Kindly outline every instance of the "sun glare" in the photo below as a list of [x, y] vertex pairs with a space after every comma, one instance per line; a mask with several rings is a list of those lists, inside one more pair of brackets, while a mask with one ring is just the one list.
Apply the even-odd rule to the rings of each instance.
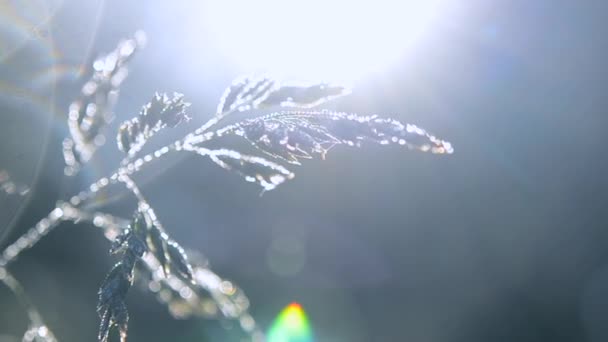
[[382, 71], [399, 61], [415, 44], [437, 18], [440, 3], [446, 0], [381, 0], [369, 1], [347, 0], [314, 0], [300, 1], [278, 0], [225, 0], [205, 2], [200, 22], [210, 34], [227, 61], [241, 72], [260, 72], [283, 78], [314, 80], [320, 79], [336, 82], [353, 82], [372, 72]]

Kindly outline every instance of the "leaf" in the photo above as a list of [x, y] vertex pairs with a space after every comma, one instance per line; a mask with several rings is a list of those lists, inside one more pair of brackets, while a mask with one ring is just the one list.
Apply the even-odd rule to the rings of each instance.
[[98, 336], [98, 341], [102, 342], [106, 342], [108, 339], [110, 330], [113, 325], [117, 326], [119, 330], [120, 338], [121, 342], [127, 341], [128, 329], [128, 323], [129, 317], [127, 307], [124, 302], [117, 302], [110, 308], [108, 308], [100, 314], [101, 316], [101, 322], [99, 331]]
[[114, 308], [114, 320], [116, 325], [118, 326], [120, 337], [121, 342], [126, 342], [128, 333], [128, 323], [129, 317], [127, 308], [126, 303], [122, 302]]
[[171, 273], [178, 274], [188, 280], [192, 280], [193, 276], [192, 272], [192, 268], [188, 261], [187, 256], [182, 247], [176, 242], [172, 240], [168, 240], [166, 244], [166, 253], [169, 257], [170, 261], [170, 267]]
[[454, 152], [450, 143], [439, 139], [416, 126], [409, 124], [405, 125], [396, 120], [374, 116], [363, 116], [340, 112], [333, 112], [325, 111], [296, 111], [280, 112], [244, 121], [221, 129], [215, 133], [219, 136], [229, 134], [241, 135], [263, 152], [273, 157], [281, 159], [293, 164], [299, 164], [299, 159], [308, 159], [319, 154], [323, 159], [329, 149], [335, 145], [343, 144], [351, 146], [360, 146], [362, 142], [368, 141], [384, 145], [389, 144], [403, 145], [412, 149], [439, 154], [449, 154]]
[[147, 250], [147, 246], [144, 241], [140, 239], [137, 235], [133, 234], [129, 237], [128, 242], [128, 252], [135, 258], [133, 259], [140, 258], [141, 258]]
[[190, 146], [186, 145], [183, 149], [192, 151], [204, 156], [208, 156], [211, 160], [221, 167], [227, 170], [233, 171], [242, 176], [246, 181], [258, 183], [266, 191], [272, 190], [284, 182], [294, 177], [293, 173], [281, 165], [260, 157], [242, 154], [236, 151], [225, 149], [211, 150], [196, 146]]
[[129, 269], [125, 268], [121, 261], [120, 263], [115, 264], [104, 280], [98, 292], [99, 296], [98, 309], [102, 308], [107, 305], [113, 300], [117, 298], [124, 298], [131, 285], [132, 275]]
[[137, 235], [142, 238], [146, 236], [148, 228], [148, 224], [144, 215], [141, 211], [137, 210], [135, 213], [130, 226], [131, 230]]
[[123, 251], [127, 247], [127, 243], [129, 238], [132, 233], [131, 229], [126, 228], [121, 234], [116, 237], [112, 243], [110, 250], [110, 254], [115, 254]]
[[312, 84], [281, 85], [261, 102], [258, 107], [263, 108], [275, 106], [305, 108], [311, 108], [336, 98], [350, 94], [351, 90], [344, 86], [324, 83]]
[[[126, 340], [126, 328], [128, 320], [128, 314], [125, 302], [126, 295], [132, 284], [132, 272], [133, 268], [123, 262], [119, 262], [111, 270], [100, 287], [98, 294], [99, 294], [97, 309], [101, 320], [98, 338], [99, 342], [106, 342], [108, 338], [109, 332], [113, 325], [117, 325], [120, 328], [121, 340]], [[123, 332], [125, 337], [123, 338]]]
[[132, 156], [139, 151], [149, 138], [165, 127], [176, 127], [179, 123], [190, 120], [186, 113], [186, 108], [191, 105], [183, 100], [183, 94], [174, 93], [172, 99], [166, 93], [156, 93], [150, 102], [144, 106], [138, 116], [122, 123], [118, 130], [117, 139], [118, 149]]
[[312, 84], [282, 84], [276, 81], [266, 77], [255, 78], [251, 77], [245, 77], [236, 80], [227, 88], [221, 98], [215, 115], [220, 117], [232, 111], [243, 111], [252, 109], [274, 107], [272, 106], [310, 108], [338, 97], [350, 94], [350, 89], [343, 86], [324, 83]]
[[111, 319], [112, 319], [110, 310], [109, 309], [105, 309], [100, 315], [101, 321], [98, 334], [98, 341], [102, 341], [103, 342], [107, 341], [108, 338], [111, 325]]
[[167, 242], [168, 238], [167, 235], [160, 231], [160, 230], [156, 225], [152, 225], [149, 229], [146, 241], [149, 248], [158, 260], [160, 264], [161, 268], [167, 277], [170, 273], [169, 262], [167, 254]]
[[275, 81], [266, 77], [255, 78], [251, 77], [244, 77], [234, 81], [224, 92], [217, 107], [216, 116], [221, 116], [233, 111], [242, 111], [257, 108], [257, 105], [267, 97], [274, 90]]
[[111, 253], [123, 251], [122, 260], [115, 265], [108, 274], [102, 283], [98, 292], [98, 299], [97, 310], [101, 321], [98, 336], [99, 342], [106, 342], [108, 338], [110, 329], [114, 326], [117, 326], [119, 330], [121, 341], [126, 341], [128, 325], [128, 310], [125, 302], [127, 294], [133, 283], [133, 271], [138, 260], [143, 256], [147, 249], [147, 247], [141, 237], [145, 235], [146, 231], [145, 220], [142, 213], [137, 211], [133, 218], [129, 228], [124, 230], [114, 241], [111, 248]]
[[181, 246], [177, 242], [173, 240], [164, 232], [153, 211], [147, 205], [140, 207], [140, 211], [136, 214], [136, 222], [138, 223], [133, 225], [142, 233], [139, 235], [144, 237], [146, 249], [151, 251], [154, 256], [158, 261], [163, 272], [166, 277], [172, 274], [176, 276], [180, 276], [187, 280], [192, 281], [192, 267], [189, 262], [186, 254]]
[[88, 162], [98, 148], [105, 141], [103, 131], [113, 118], [113, 109], [117, 101], [120, 87], [128, 75], [127, 65], [134, 53], [145, 44], [145, 33], [137, 32], [134, 38], [121, 41], [113, 51], [95, 60], [92, 66], [92, 74], [90, 78], [82, 87], [80, 96], [69, 106], [68, 123], [70, 138], [66, 138], [63, 143], [63, 153], [66, 166], [65, 175], [75, 175], [84, 163]]
[[148, 248], [144, 241], [146, 234], [145, 222], [143, 222], [143, 217], [137, 214], [132, 221], [130, 228], [125, 229], [121, 234], [116, 237], [111, 246], [110, 250], [110, 254], [116, 254], [120, 252], [130, 253], [134, 258], [141, 258]]

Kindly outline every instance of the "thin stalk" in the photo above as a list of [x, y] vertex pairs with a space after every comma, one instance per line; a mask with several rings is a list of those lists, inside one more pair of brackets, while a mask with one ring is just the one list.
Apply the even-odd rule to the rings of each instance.
[[42, 316], [26, 294], [25, 290], [18, 280], [4, 267], [0, 267], [0, 281], [12, 292], [19, 303], [25, 310], [30, 321], [33, 326], [41, 326], [45, 325], [42, 319]]

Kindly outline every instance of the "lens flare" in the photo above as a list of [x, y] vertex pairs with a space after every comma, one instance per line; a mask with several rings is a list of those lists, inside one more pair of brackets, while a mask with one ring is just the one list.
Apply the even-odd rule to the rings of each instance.
[[267, 342], [313, 342], [312, 331], [309, 325], [308, 319], [301, 305], [295, 302], [290, 304], [281, 311], [273, 323], [271, 328], [267, 336]]

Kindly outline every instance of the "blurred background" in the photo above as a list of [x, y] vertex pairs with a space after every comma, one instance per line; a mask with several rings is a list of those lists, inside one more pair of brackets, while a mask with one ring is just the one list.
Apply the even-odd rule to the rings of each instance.
[[[454, 144], [455, 155], [441, 156], [413, 152], [394, 146], [337, 147], [324, 160], [313, 160], [293, 169], [297, 178], [260, 197], [260, 189], [194, 155], [155, 166], [140, 178], [143, 190], [171, 235], [185, 247], [203, 252], [216, 272], [242, 286], [251, 301], [251, 314], [267, 330], [282, 309], [293, 302], [301, 303], [316, 341], [448, 341], [608, 341], [608, 180], [606, 91], [608, 50], [606, 14], [608, 2], [439, 0], [427, 1], [148, 1], [4, 0], [0, 2], [0, 166], [17, 183], [31, 186], [28, 196], [0, 194], [0, 246], [6, 246], [53, 208], [56, 200], [65, 199], [115, 168], [121, 157], [113, 142], [117, 124], [136, 115], [155, 91], [182, 92], [191, 103], [191, 122], [155, 138], [151, 148], [171, 141], [205, 122], [212, 114], [225, 87], [241, 73], [265, 73], [287, 80], [323, 80], [352, 84], [354, 94], [326, 106], [331, 109], [388, 116], [419, 125]], [[97, 333], [96, 290], [116, 258], [108, 255], [109, 244], [101, 232], [88, 226], [65, 223], [25, 254], [11, 267], [61, 341], [94, 341]], [[141, 28], [149, 36], [146, 48], [134, 58], [107, 136], [108, 142], [75, 181], [64, 181], [61, 142], [67, 134], [67, 108], [81, 88], [86, 64]], [[149, 291], [134, 290], [129, 294], [130, 341], [239, 341], [238, 325], [227, 321], [175, 320]], [[27, 327], [26, 315], [6, 288], [0, 287], [0, 342], [16, 341]], [[135, 207], [131, 198], [106, 203], [103, 210], [128, 217]], [[235, 148], [248, 143], [235, 140]]]

